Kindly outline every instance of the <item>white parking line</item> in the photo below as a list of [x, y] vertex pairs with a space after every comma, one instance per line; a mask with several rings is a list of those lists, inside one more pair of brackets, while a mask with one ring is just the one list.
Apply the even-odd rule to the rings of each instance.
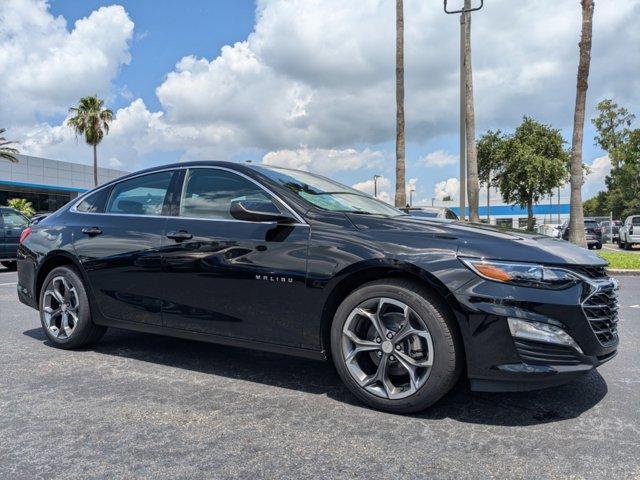
[[13, 282], [9, 283], [1, 283], [0, 286], [8, 286], [17, 285], [17, 282]]

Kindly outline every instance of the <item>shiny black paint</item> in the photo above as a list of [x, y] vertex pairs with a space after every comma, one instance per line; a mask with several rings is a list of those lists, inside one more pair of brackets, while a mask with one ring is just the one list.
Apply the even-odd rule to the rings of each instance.
[[[410, 278], [433, 290], [457, 321], [466, 356], [468, 375], [479, 389], [497, 389], [529, 382], [538, 386], [549, 385], [590, 369], [615, 352], [616, 345], [600, 346], [581, 310], [582, 285], [556, 291], [517, 287], [484, 280], [463, 265], [459, 255], [559, 265], [604, 265], [602, 258], [557, 239], [459, 222], [435, 221], [407, 216], [393, 218], [329, 212], [311, 207], [293, 194], [246, 165], [199, 161], [198, 166], [206, 165], [234, 170], [252, 178], [269, 188], [304, 219], [303, 223], [288, 224], [179, 218], [176, 207], [181, 181], [173, 181], [162, 216], [154, 217], [77, 213], [66, 207], [40, 222], [19, 251], [19, 297], [25, 304], [37, 306], [38, 282], [52, 262], [73, 261], [88, 283], [95, 322], [107, 325], [326, 359], [328, 329], [338, 304], [351, 291], [367, 281], [398, 276]], [[507, 315], [564, 325], [584, 350], [585, 356], [580, 368], [522, 371], [511, 366], [521, 364], [506, 322]], [[186, 239], [167, 238], [167, 233], [189, 232]], [[87, 235], [82, 229], [99, 226], [100, 235]], [[187, 164], [173, 165], [178, 180]]]

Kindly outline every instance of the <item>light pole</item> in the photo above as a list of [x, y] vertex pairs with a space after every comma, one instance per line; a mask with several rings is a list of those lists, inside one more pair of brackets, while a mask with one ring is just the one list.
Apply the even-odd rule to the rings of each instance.
[[480, 10], [483, 6], [484, 0], [480, 0], [480, 6], [473, 8], [464, 8], [457, 10], [447, 10], [447, 0], [443, 0], [444, 4], [444, 10], [446, 14], [455, 14], [460, 13], [460, 110], [460, 137], [459, 141], [460, 145], [460, 178], [459, 182], [460, 186], [460, 219], [465, 221], [466, 181], [466, 124], [465, 120], [466, 114], [466, 95], [465, 66], [465, 46], [466, 42], [465, 37], [466, 16], [469, 12]]
[[432, 197], [431, 200], [431, 206], [433, 207], [434, 205], [435, 197]]
[[410, 189], [409, 194], [410, 192], [410, 197], [409, 204], [410, 208], [412, 205], [412, 198], [413, 194], [415, 191], [415, 189]]
[[377, 180], [382, 177], [381, 176], [376, 174], [373, 176], [374, 186], [374, 197], [377, 198]]

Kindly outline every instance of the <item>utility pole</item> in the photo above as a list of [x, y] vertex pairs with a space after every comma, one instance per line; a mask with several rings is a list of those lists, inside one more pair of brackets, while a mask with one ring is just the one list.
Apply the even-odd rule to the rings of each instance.
[[562, 223], [561, 222], [560, 217], [560, 210], [561, 212], [560, 203], [560, 187], [558, 187], [558, 202], [557, 200], [558, 208], [557, 214], [558, 224]]
[[376, 174], [373, 176], [374, 186], [374, 197], [377, 198], [377, 180], [382, 177], [381, 176]]
[[467, 16], [470, 12], [480, 10], [483, 6], [485, 0], [480, 0], [480, 6], [473, 8], [464, 8], [457, 10], [447, 10], [447, 0], [443, 0], [444, 4], [444, 10], [446, 14], [455, 14], [460, 13], [460, 140], [460, 176], [459, 180], [460, 212], [460, 219], [464, 221], [466, 216], [466, 144], [466, 100], [465, 61], [466, 27], [466, 22]]
[[415, 191], [415, 189], [410, 189], [410, 197], [409, 206], [412, 206], [412, 198], [413, 194]]

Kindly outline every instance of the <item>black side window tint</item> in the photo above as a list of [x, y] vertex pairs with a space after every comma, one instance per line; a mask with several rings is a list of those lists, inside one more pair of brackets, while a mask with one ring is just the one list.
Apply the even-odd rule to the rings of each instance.
[[163, 207], [172, 176], [172, 172], [166, 171], [146, 175], [117, 183], [113, 188], [107, 208], [107, 212], [112, 213], [116, 213], [140, 215], [161, 215]]
[[104, 212], [105, 205], [111, 188], [104, 188], [88, 196], [84, 199], [77, 205], [76, 210], [80, 212], [95, 213], [100, 213]]
[[271, 208], [274, 213], [278, 214], [279, 210], [265, 191], [249, 180], [236, 174], [222, 170], [214, 169], [190, 169], [187, 174], [180, 204], [180, 216], [199, 218], [233, 219], [230, 213], [231, 203], [235, 200], [248, 201], [263, 204], [267, 204], [267, 208]]

